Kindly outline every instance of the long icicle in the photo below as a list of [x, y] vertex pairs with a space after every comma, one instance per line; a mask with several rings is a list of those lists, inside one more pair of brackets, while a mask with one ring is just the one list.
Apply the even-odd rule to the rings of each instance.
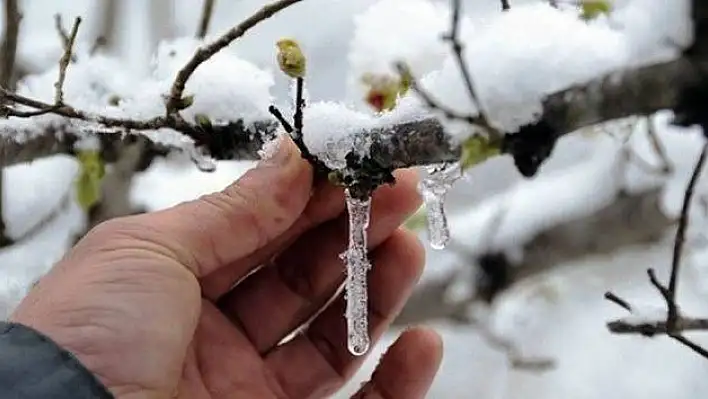
[[364, 200], [352, 197], [350, 191], [346, 188], [345, 196], [349, 219], [349, 240], [348, 249], [339, 256], [345, 262], [346, 268], [345, 296], [346, 302], [347, 338], [348, 351], [357, 357], [366, 353], [370, 346], [370, 339], [368, 329], [368, 307], [367, 274], [371, 267], [370, 263], [367, 257], [367, 230], [370, 218], [371, 196]]

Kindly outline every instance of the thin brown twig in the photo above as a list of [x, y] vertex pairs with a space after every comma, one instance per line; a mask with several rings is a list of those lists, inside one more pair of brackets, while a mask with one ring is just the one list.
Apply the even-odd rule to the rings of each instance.
[[304, 78], [299, 76], [296, 80], [296, 94], [295, 103], [296, 105], [293, 119], [294, 123], [294, 132], [297, 140], [303, 140], [303, 113], [305, 104], [304, 103]]
[[456, 111], [442, 104], [429, 93], [419, 85], [418, 80], [413, 75], [409, 67], [405, 63], [399, 62], [394, 65], [402, 76], [408, 76], [411, 83], [410, 87], [426, 104], [429, 108], [434, 109], [442, 113], [446, 118], [466, 122], [472, 125], [478, 125], [482, 123], [478, 116], [470, 114], [464, 114]]
[[[684, 317], [681, 313], [676, 299], [678, 286], [678, 276], [680, 272], [685, 236], [688, 224], [693, 194], [708, 155], [708, 143], [705, 143], [697, 160], [686, 188], [677, 230], [674, 242], [670, 277], [668, 286], [663, 285], [658, 279], [654, 270], [650, 267], [647, 271], [650, 282], [662, 296], [667, 306], [667, 316], [665, 322], [630, 323], [620, 320], [608, 323], [608, 329], [615, 333], [635, 333], [647, 336], [653, 336], [659, 334], [663, 334], [668, 336], [702, 356], [708, 359], [708, 351], [682, 335], [683, 331], [690, 330], [708, 330], [708, 320]], [[632, 308], [629, 303], [610, 292], [606, 292], [605, 298], [621, 306], [631, 312]]]
[[77, 18], [69, 38], [69, 50], [65, 52], [60, 62], [60, 77], [55, 85], [57, 94], [54, 104], [50, 104], [23, 96], [0, 88], [1, 98], [38, 110], [29, 112], [16, 110], [9, 107], [3, 107], [2, 112], [5, 116], [30, 117], [51, 113], [68, 118], [98, 123], [107, 128], [114, 128], [137, 131], [170, 128], [193, 138], [199, 145], [207, 141], [206, 133], [187, 122], [177, 114], [177, 109], [174, 104], [175, 100], [181, 103], [182, 95], [186, 82], [199, 65], [207, 60], [229, 44], [246, 33], [249, 29], [280, 11], [303, 0], [281, 0], [265, 6], [212, 43], [199, 49], [178, 73], [171, 90], [171, 95], [166, 102], [167, 110], [167, 115], [154, 117], [146, 120], [136, 120], [111, 117], [93, 114], [77, 109], [64, 103], [62, 90], [66, 68], [71, 56], [71, 52], [81, 18]]
[[[468, 65], [463, 55], [464, 47], [459, 38], [460, 24], [460, 19], [462, 11], [462, 0], [452, 0], [452, 7], [450, 28], [450, 32], [442, 37], [444, 40], [450, 43], [454, 56], [463, 79], [464, 84], [469, 97], [478, 110], [478, 124], [487, 131], [488, 134], [494, 139], [500, 139], [501, 133], [496, 129], [492, 127], [487, 118], [483, 106], [475, 89]], [[509, 5], [506, 0], [502, 0], [503, 9], [508, 11]]]
[[196, 38], [201, 39], [205, 38], [208, 32], [213, 13], [214, 8], [215, 4], [215, 0], [204, 0], [203, 3], [202, 11], [197, 32], [196, 34]]
[[0, 55], [2, 58], [2, 65], [0, 68], [0, 85], [5, 88], [12, 89], [14, 88], [13, 78], [15, 70], [15, 65], [21, 17], [17, 0], [6, 0], [5, 3], [4, 33], [0, 50]]
[[192, 57], [177, 74], [172, 86], [166, 102], [166, 111], [167, 115], [173, 115], [178, 113], [183, 103], [183, 94], [187, 81], [200, 65], [237, 39], [244, 35], [247, 31], [263, 21], [271, 17], [280, 11], [302, 1], [303, 0], [278, 0], [263, 7], [248, 18], [228, 31], [218, 39], [211, 43], [198, 49]]
[[[694, 190], [703, 169], [708, 152], [708, 142], [703, 147], [694, 168], [690, 179], [685, 191], [678, 228], [675, 238], [671, 271], [668, 287], [668, 292], [670, 296], [670, 302], [675, 304], [678, 282], [678, 276], [680, 271], [685, 235], [689, 219], [690, 208]], [[672, 323], [671, 318], [675, 319], [678, 315], [677, 312], [672, 315], [670, 311], [668, 323]]]
[[[14, 91], [15, 85], [15, 78], [14, 80], [19, 30], [22, 17], [19, 10], [18, 0], [5, 0], [5, 7], [4, 24], [5, 28], [1, 46], [0, 47], [0, 56], [2, 59], [2, 64], [0, 67], [0, 86]], [[7, 236], [5, 218], [2, 212], [2, 193], [4, 189], [4, 177], [1, 169], [0, 171], [0, 247], [5, 247], [13, 244], [16, 241]]]
[[55, 28], [62, 42], [62, 49], [66, 50], [70, 44], [70, 35], [65, 29], [63, 25], [63, 19], [61, 14], [58, 13], [54, 15]]
[[[78, 31], [79, 26], [82, 20], [81, 17], [76, 17], [71, 31], [65, 44], [63, 55], [59, 62], [59, 74], [57, 82], [55, 84], [55, 99], [54, 97], [55, 106], [61, 106], [64, 102], [64, 97], [63, 88], [66, 76], [66, 71], [72, 59], [73, 49]], [[61, 17], [57, 15], [58, 24], [61, 24]]]
[[605, 293], [604, 298], [616, 304], [621, 307], [630, 312], [632, 311], [632, 308], [630, 304], [625, 300], [619, 297], [613, 293], [609, 291]]

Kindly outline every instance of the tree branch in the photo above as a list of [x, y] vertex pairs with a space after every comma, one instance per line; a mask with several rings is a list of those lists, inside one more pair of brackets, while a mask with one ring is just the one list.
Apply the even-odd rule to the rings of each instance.
[[207, 35], [212, 17], [215, 3], [215, 0], [204, 0], [198, 29], [196, 35], [197, 38], [202, 39]]
[[215, 41], [203, 47], [199, 48], [183, 68], [179, 71], [170, 91], [170, 94], [166, 102], [166, 111], [167, 115], [171, 115], [175, 114], [182, 108], [183, 100], [182, 98], [186, 83], [191, 76], [201, 64], [207, 60], [237, 39], [244, 35], [247, 31], [255, 26], [259, 23], [271, 17], [280, 11], [303, 0], [279, 0], [265, 6], [248, 18], [236, 26], [231, 29]]
[[[664, 286], [657, 278], [654, 269], [648, 269], [647, 273], [651, 283], [659, 292], [665, 301], [667, 309], [667, 314], [665, 322], [653, 322], [631, 323], [621, 320], [617, 320], [607, 324], [611, 332], [634, 333], [646, 336], [653, 336], [657, 334], [665, 334], [708, 359], [708, 350], [704, 349], [682, 336], [684, 330], [708, 329], [708, 324], [704, 323], [702, 319], [686, 318], [681, 314], [676, 298], [678, 285], [678, 276], [680, 271], [685, 233], [688, 225], [693, 193], [702, 171], [708, 154], [708, 142], [703, 147], [686, 188], [679, 221], [674, 243], [670, 277], [668, 286]], [[609, 291], [604, 297], [632, 312], [632, 308], [630, 304]]]
[[[21, 16], [17, 0], [5, 0], [5, 12], [4, 23], [5, 29], [0, 50], [0, 55], [2, 63], [0, 66], [0, 86], [11, 90], [15, 90], [15, 67], [17, 52], [17, 48]], [[2, 209], [4, 188], [4, 178], [2, 170], [0, 168], [0, 248], [13, 244], [15, 242], [6, 234], [6, 227], [5, 218]]]
[[2, 64], [0, 67], [0, 86], [10, 89], [14, 89], [14, 78], [15, 64], [20, 24], [22, 17], [20, 13], [17, 0], [6, 0], [5, 5], [4, 32], [2, 42], [0, 46], [0, 56], [2, 60]]

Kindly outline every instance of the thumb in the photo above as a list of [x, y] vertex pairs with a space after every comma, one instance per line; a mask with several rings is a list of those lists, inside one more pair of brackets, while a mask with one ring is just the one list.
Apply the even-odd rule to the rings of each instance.
[[312, 186], [312, 175], [310, 166], [300, 155], [299, 150], [288, 136], [280, 136], [275, 155], [262, 161], [226, 189], [162, 211], [134, 217], [124, 221], [120, 229], [132, 237], [160, 246], [159, 250], [163, 250], [186, 266], [198, 277], [204, 276], [257, 250], [288, 229], [303, 211], [309, 199]]

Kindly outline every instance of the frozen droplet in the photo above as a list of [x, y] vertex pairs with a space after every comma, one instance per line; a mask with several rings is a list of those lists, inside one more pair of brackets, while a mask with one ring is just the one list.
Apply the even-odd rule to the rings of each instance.
[[364, 200], [358, 199], [351, 196], [349, 189], [345, 189], [346, 204], [349, 218], [349, 241], [347, 250], [340, 255], [346, 266], [345, 296], [346, 304], [345, 316], [347, 323], [347, 343], [348, 349], [354, 356], [360, 356], [366, 353], [371, 345], [368, 330], [368, 307], [367, 274], [371, 266], [367, 257], [367, 229], [369, 224], [371, 201], [370, 197]]
[[184, 145], [185, 150], [198, 169], [203, 172], [214, 172], [217, 166], [216, 162], [210, 155], [206, 154], [192, 143]]
[[426, 208], [427, 222], [427, 229], [431, 248], [436, 249], [444, 249], [449, 240], [450, 234], [447, 219], [444, 209], [444, 202], [446, 194], [455, 182], [462, 177], [462, 171], [459, 163], [455, 163], [450, 165], [433, 165], [426, 168], [428, 176], [419, 183], [419, 190], [421, 194]]

